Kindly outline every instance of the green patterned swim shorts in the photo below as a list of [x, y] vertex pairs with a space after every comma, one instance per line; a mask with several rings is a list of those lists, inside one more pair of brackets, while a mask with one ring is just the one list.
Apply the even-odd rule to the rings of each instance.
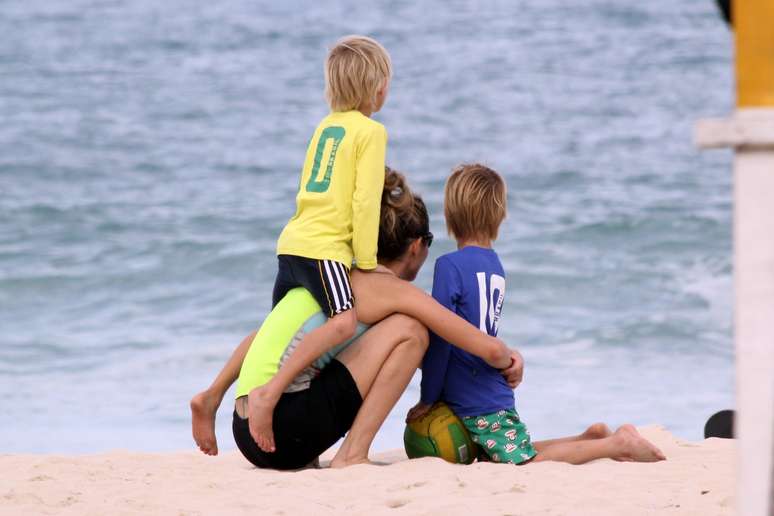
[[501, 410], [495, 413], [479, 416], [471, 416], [463, 417], [462, 421], [471, 436], [473, 442], [477, 444], [490, 459], [495, 462], [521, 464], [530, 460], [537, 454], [531, 442], [529, 432], [515, 410]]

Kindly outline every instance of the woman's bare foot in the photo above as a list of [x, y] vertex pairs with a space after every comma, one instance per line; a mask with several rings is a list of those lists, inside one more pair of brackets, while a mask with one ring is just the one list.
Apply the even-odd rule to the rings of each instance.
[[654, 445], [642, 436], [633, 425], [627, 424], [622, 426], [611, 436], [619, 443], [620, 453], [614, 459], [620, 461], [649, 462], [654, 462], [666, 460], [666, 456]]
[[192, 417], [192, 431], [193, 437], [197, 445], [202, 452], [208, 455], [218, 455], [218, 450], [215, 429], [215, 423], [216, 413], [221, 400], [206, 390], [199, 393], [192, 398], [190, 402], [190, 406]]
[[347, 441], [345, 440], [341, 447], [337, 451], [329, 465], [330, 468], [338, 469], [359, 464], [375, 464], [370, 461], [367, 455], [363, 455], [359, 453], [352, 454], [350, 451], [351, 447]]
[[599, 422], [591, 425], [582, 433], [580, 437], [585, 440], [590, 439], [599, 439], [611, 436], [613, 433], [609, 427], [603, 423]]
[[264, 387], [259, 387], [252, 390], [248, 396], [248, 421], [250, 433], [254, 440], [261, 450], [268, 453], [276, 451], [273, 435], [273, 412], [279, 397], [274, 396]]
[[360, 464], [377, 465], [385, 465], [384, 463], [380, 463], [374, 462], [368, 459], [368, 457], [350, 458], [339, 458], [337, 453], [337, 456], [333, 458], [330, 464], [330, 468], [337, 469]]

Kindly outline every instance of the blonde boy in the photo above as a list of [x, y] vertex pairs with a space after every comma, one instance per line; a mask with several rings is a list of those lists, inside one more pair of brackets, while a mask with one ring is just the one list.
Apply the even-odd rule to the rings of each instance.
[[[499, 370], [495, 369], [479, 358], [451, 345], [432, 333], [430, 344], [423, 361], [421, 389], [421, 400], [408, 414], [407, 421], [414, 421], [428, 412], [434, 402], [443, 401], [461, 418], [472, 439], [480, 447], [478, 458], [503, 463], [522, 464], [534, 461], [552, 460], [580, 464], [600, 458], [612, 458], [617, 460], [649, 462], [666, 459], [662, 452], [639, 434], [632, 425], [623, 425], [614, 434], [603, 422], [592, 425], [581, 435], [533, 442], [525, 425], [516, 411], [513, 390]], [[491, 336], [497, 336], [505, 292], [505, 275], [501, 264], [492, 246], [506, 213], [506, 189], [504, 181], [496, 172], [482, 165], [461, 165], [454, 170], [446, 184], [444, 208], [448, 232], [456, 239], [458, 250], [440, 257], [436, 263], [432, 297]]]
[[[505, 182], [494, 170], [479, 164], [457, 167], [448, 179], [445, 189], [444, 209], [448, 231], [457, 241], [457, 251], [442, 256], [436, 261], [432, 294], [436, 300], [486, 333], [496, 338], [505, 294], [505, 273], [492, 244], [506, 215], [507, 203]], [[423, 361], [420, 403], [409, 414], [410, 420], [419, 417], [438, 401], [444, 401], [463, 422], [473, 439], [490, 459], [496, 462], [522, 463], [531, 460], [536, 454], [527, 430], [516, 412], [513, 390], [501, 373], [478, 357], [453, 346], [433, 334], [430, 345]]]
[[369, 117], [380, 110], [386, 98], [392, 73], [390, 55], [377, 41], [364, 36], [347, 36], [338, 41], [328, 54], [325, 65], [325, 95], [332, 112], [318, 124], [308, 147], [296, 199], [297, 210], [279, 237], [277, 248], [279, 267], [273, 293], [273, 305], [277, 304], [291, 288], [302, 286], [313, 295], [329, 319], [324, 325], [306, 335], [293, 353], [270, 382], [250, 393], [248, 401], [248, 416], [251, 435], [262, 450], [272, 452], [275, 448], [272, 430], [272, 412], [284, 390], [305, 367], [327, 350], [347, 340], [354, 334], [357, 323], [349, 274], [352, 265], [364, 270], [375, 269], [381, 196], [384, 180], [387, 135], [384, 126]]

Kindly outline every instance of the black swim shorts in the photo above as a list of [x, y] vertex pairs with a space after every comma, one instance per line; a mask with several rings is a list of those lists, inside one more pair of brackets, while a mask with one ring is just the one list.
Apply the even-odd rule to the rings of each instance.
[[303, 287], [310, 292], [320, 306], [323, 312], [330, 318], [353, 307], [353, 297], [349, 274], [349, 268], [344, 264], [330, 260], [320, 260], [290, 255], [278, 255], [279, 267], [273, 291], [273, 307], [287, 294], [290, 289], [297, 287]]
[[249, 433], [248, 421], [234, 412], [232, 426], [235, 442], [244, 456], [257, 467], [284, 470], [299, 469], [309, 464], [346, 434], [352, 425], [362, 402], [358, 388], [348, 369], [334, 358], [311, 383], [309, 389], [282, 395], [273, 415], [273, 429], [276, 451], [271, 453], [264, 452], [257, 445]]

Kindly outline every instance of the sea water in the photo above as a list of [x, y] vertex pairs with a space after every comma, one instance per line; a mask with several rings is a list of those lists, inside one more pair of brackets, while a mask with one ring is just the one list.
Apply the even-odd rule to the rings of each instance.
[[[698, 152], [690, 138], [695, 119], [731, 111], [731, 37], [710, 0], [485, 2], [442, 1], [320, 2], [219, 2], [72, 0], [0, 3], [0, 452], [91, 452], [108, 449], [161, 450], [191, 449], [188, 398], [207, 386], [238, 342], [260, 324], [270, 307], [277, 235], [294, 210], [294, 197], [307, 141], [325, 109], [322, 70], [326, 50], [341, 34], [364, 33], [378, 38], [391, 52], [395, 73], [385, 108], [375, 116], [389, 131], [388, 164], [402, 171], [427, 202], [436, 239], [416, 285], [430, 290], [434, 258], [455, 248], [445, 233], [441, 201], [445, 177], [457, 163], [483, 161], [507, 179], [509, 212], [496, 245], [508, 278], [500, 336], [526, 357], [525, 382], [516, 391], [517, 407], [536, 439], [580, 432], [590, 422], [661, 424], [683, 438], [700, 439], [703, 423], [712, 412], [733, 406], [731, 203], [730, 152]], [[405, 412], [418, 398], [418, 374], [376, 438], [375, 449], [400, 447]], [[221, 448], [230, 449], [231, 392], [217, 418]]]

